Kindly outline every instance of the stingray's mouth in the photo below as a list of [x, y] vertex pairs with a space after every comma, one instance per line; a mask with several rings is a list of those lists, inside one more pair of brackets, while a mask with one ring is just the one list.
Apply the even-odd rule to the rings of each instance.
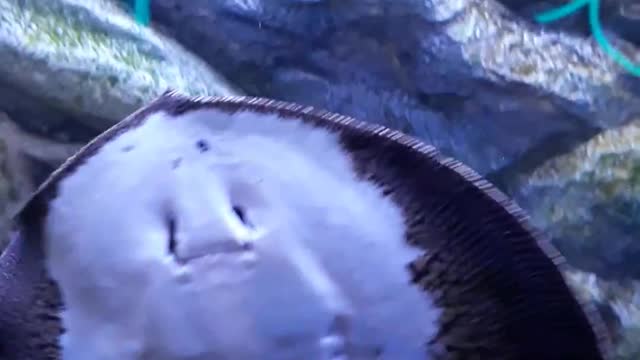
[[173, 254], [174, 259], [177, 264], [182, 265], [198, 262], [207, 262], [205, 261], [213, 262], [224, 257], [235, 256], [240, 257], [243, 255], [248, 255], [253, 253], [253, 247], [250, 243], [242, 244], [238, 244], [231, 242], [218, 243], [214, 246], [207, 247], [206, 251], [202, 251], [201, 253], [192, 254], [188, 256]]
[[[249, 241], [240, 241], [236, 239], [219, 240], [208, 244], [197, 250], [186, 253], [179, 251], [179, 242], [177, 238], [177, 222], [174, 216], [170, 216], [167, 220], [168, 244], [168, 252], [173, 258], [178, 265], [185, 265], [196, 262], [213, 262], [218, 259], [229, 256], [234, 257], [252, 254], [254, 249], [253, 243]], [[252, 224], [248, 221], [244, 209], [235, 205], [232, 210], [242, 224], [249, 228], [253, 228]]]

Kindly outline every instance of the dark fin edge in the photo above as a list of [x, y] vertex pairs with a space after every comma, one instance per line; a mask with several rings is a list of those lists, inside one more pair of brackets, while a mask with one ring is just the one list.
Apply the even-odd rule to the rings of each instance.
[[58, 314], [62, 307], [61, 299], [56, 285], [47, 275], [44, 265], [42, 252], [30, 245], [34, 242], [25, 241], [25, 237], [35, 235], [21, 232], [13, 232], [11, 236], [11, 240], [0, 257], [0, 272], [3, 276], [0, 282], [0, 359], [10, 360], [29, 359], [59, 359], [60, 349], [58, 339], [63, 332], [61, 320]]

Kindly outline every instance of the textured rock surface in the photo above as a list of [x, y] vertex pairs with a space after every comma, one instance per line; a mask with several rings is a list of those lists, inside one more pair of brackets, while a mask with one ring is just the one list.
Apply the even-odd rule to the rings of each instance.
[[[624, 0], [605, 0], [599, 2], [600, 6], [599, 18], [604, 28], [617, 36], [640, 47], [640, 3], [636, 1]], [[567, 0], [551, 0], [547, 1], [525, 0], [500, 0], [500, 2], [512, 10], [526, 18], [533, 19], [534, 15], [542, 11], [549, 10], [567, 4]], [[567, 18], [560, 21], [549, 24], [548, 28], [568, 31], [572, 33], [580, 34], [584, 36], [590, 36], [591, 32], [587, 13], [584, 8], [582, 11], [572, 14]]]
[[600, 134], [571, 152], [548, 161], [529, 174], [521, 174], [512, 179], [517, 199], [529, 212], [535, 221], [550, 232], [562, 252], [574, 265], [606, 277], [634, 277], [640, 279], [640, 118], [623, 127], [609, 130]]
[[[173, 41], [158, 34], [147, 28], [140, 27], [125, 13], [108, 1], [98, 0], [24, 0], [0, 0], [0, 76], [7, 87], [0, 88], [0, 94], [21, 89], [42, 103], [58, 108], [97, 129], [104, 129], [152, 98], [171, 88], [195, 95], [233, 94], [233, 90], [220, 76], [215, 74], [201, 61], [188, 53]], [[4, 103], [0, 95], [0, 109], [12, 105]]]
[[328, 1], [274, 0], [266, 1], [156, 0], [151, 3], [154, 22], [212, 65], [248, 93], [301, 102], [368, 119], [411, 131], [485, 174], [514, 164], [522, 157], [535, 164], [569, 148], [607, 127], [622, 124], [629, 120], [629, 114], [640, 109], [639, 95], [634, 90], [640, 83], [611, 62], [594, 43], [585, 38], [545, 30], [515, 16], [495, 1], [462, 0], [414, 1], [410, 0]]
[[5, 245], [10, 224], [9, 218], [14, 214], [35, 189], [38, 177], [35, 161], [48, 170], [56, 167], [80, 149], [81, 144], [68, 144], [58, 143], [45, 138], [40, 138], [26, 132], [17, 126], [9, 116], [0, 111], [0, 249]]

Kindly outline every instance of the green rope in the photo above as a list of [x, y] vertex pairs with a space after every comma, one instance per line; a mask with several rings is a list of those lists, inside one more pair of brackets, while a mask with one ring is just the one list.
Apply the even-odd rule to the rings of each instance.
[[553, 22], [569, 15], [577, 11], [582, 7], [588, 4], [592, 0], [576, 0], [563, 6], [552, 9], [544, 12], [535, 16], [536, 21], [543, 23]]
[[583, 7], [588, 7], [589, 21], [591, 31], [597, 43], [604, 51], [611, 58], [619, 65], [632, 74], [640, 77], [640, 64], [634, 64], [628, 57], [611, 45], [606, 37], [601, 25], [599, 17], [599, 12], [600, 0], [575, 0], [566, 5], [549, 10], [535, 16], [536, 21], [543, 23], [553, 22], [569, 15], [579, 10]]
[[134, 0], [134, 8], [135, 18], [137, 22], [145, 26], [147, 26], [150, 22], [150, 0]]

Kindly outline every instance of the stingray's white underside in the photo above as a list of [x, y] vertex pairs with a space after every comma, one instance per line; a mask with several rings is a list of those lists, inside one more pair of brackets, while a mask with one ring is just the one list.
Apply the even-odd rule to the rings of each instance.
[[[65, 360], [202, 359], [425, 359], [427, 340], [435, 334], [439, 313], [426, 293], [411, 285], [406, 265], [422, 253], [406, 244], [402, 211], [372, 183], [358, 180], [335, 134], [295, 121], [245, 112], [232, 115], [214, 110], [200, 110], [175, 118], [163, 113], [152, 114], [143, 125], [130, 130], [107, 143], [80, 168], [61, 182], [58, 197], [52, 202], [46, 224], [48, 267], [61, 289], [66, 308], [62, 316], [66, 332], [61, 341]], [[175, 219], [176, 255], [169, 253], [168, 218]], [[232, 208], [241, 208], [247, 218], [244, 223]]]

